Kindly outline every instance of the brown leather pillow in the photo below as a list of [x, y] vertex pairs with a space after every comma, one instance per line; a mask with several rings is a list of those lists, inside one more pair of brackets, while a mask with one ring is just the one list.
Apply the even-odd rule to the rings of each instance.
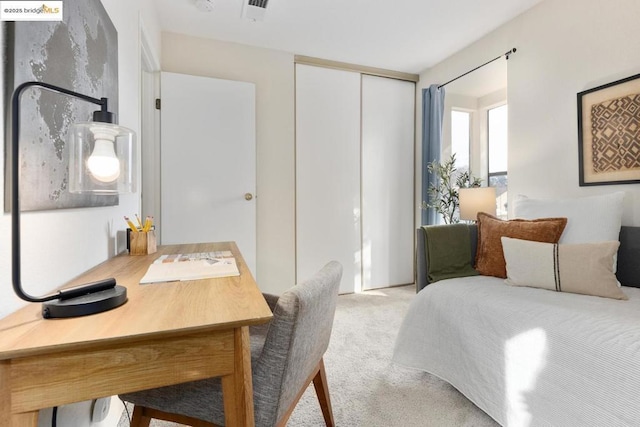
[[477, 217], [478, 233], [478, 242], [475, 263], [475, 269], [483, 275], [506, 278], [506, 263], [504, 258], [501, 237], [506, 237], [548, 243], [557, 243], [567, 223], [567, 218], [545, 218], [530, 220], [516, 219], [505, 221], [485, 213], [478, 213]]

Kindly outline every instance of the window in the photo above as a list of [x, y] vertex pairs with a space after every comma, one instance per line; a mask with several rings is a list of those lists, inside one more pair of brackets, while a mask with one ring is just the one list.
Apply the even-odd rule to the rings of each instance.
[[451, 110], [451, 153], [455, 155], [456, 159], [456, 167], [459, 173], [469, 171], [470, 167], [470, 135], [471, 113], [463, 111]]
[[443, 137], [450, 145], [444, 145], [443, 152], [443, 159], [448, 158], [449, 154], [455, 155], [456, 159], [455, 165], [458, 173], [468, 172], [474, 177], [482, 178], [482, 185], [496, 188], [496, 214], [499, 218], [506, 219], [508, 214], [507, 197], [508, 176], [507, 172], [508, 136], [508, 107], [506, 103], [506, 90], [500, 90], [484, 96], [476, 98], [454, 94], [450, 98], [444, 123]]
[[489, 186], [496, 187], [497, 207], [496, 212], [498, 217], [505, 219], [507, 218], [507, 186], [508, 182], [507, 169], [508, 137], [508, 109], [507, 104], [488, 110], [488, 168]]

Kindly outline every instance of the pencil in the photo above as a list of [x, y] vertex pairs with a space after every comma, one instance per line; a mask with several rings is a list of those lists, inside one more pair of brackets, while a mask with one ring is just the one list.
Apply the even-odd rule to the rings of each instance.
[[147, 216], [145, 220], [145, 223], [143, 229], [144, 232], [148, 232], [151, 228], [152, 227], [153, 217], [149, 216]]
[[138, 229], [133, 223], [127, 216], [124, 216], [124, 218], [128, 225], [131, 229], [132, 231], [137, 232], [138, 232]]

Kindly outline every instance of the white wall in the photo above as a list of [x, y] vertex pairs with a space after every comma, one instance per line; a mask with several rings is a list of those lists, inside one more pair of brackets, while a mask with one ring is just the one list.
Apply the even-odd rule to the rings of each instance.
[[257, 282], [262, 291], [279, 294], [295, 284], [294, 157], [294, 58], [293, 54], [238, 44], [168, 33], [162, 33], [162, 59], [161, 66], [163, 71], [251, 82], [256, 84], [257, 206]]
[[[36, 295], [44, 294], [124, 249], [124, 235], [119, 232], [124, 230], [123, 215], [131, 215], [139, 210], [139, 194], [120, 196], [120, 206], [102, 208], [74, 209], [25, 213], [21, 216], [22, 226], [22, 262], [23, 284], [27, 292]], [[104, 0], [104, 5], [118, 32], [119, 54], [119, 123], [134, 130], [139, 131], [139, 69], [140, 65], [138, 41], [139, 11], [141, 3], [150, 3], [152, 0], [141, 0], [124, 3], [116, 0]], [[10, 214], [3, 214], [0, 220], [0, 280], [4, 285], [0, 289], [0, 317], [3, 317], [25, 304], [14, 295], [10, 286], [11, 280]], [[149, 23], [150, 30], [156, 29], [157, 35], [151, 37], [160, 40], [152, 7], [147, 7], [145, 21]], [[4, 192], [4, 174], [0, 174], [0, 191]], [[1, 164], [4, 164], [4, 150], [0, 150]]]
[[[509, 197], [521, 194], [542, 198], [576, 197], [622, 191], [626, 192], [623, 225], [640, 225], [640, 194], [637, 185], [578, 187], [577, 92], [640, 73], [640, 38], [636, 35], [640, 18], [640, 3], [636, 0], [546, 0], [443, 62], [422, 73], [417, 94], [418, 118], [421, 117], [421, 88], [446, 81], [514, 47], [518, 50], [508, 61], [509, 147]], [[421, 118], [417, 128], [418, 137], [417, 142], [421, 140]]]
[[[122, 217], [140, 211], [139, 194], [121, 195], [119, 206], [99, 208], [75, 209], [25, 213], [21, 216], [22, 226], [22, 262], [23, 284], [27, 292], [36, 295], [46, 294], [76, 276], [123, 250], [125, 246], [123, 231], [125, 227]], [[139, 21], [143, 21], [155, 54], [160, 58], [160, 38], [159, 25], [152, 0], [101, 0], [118, 31], [119, 105], [119, 123], [138, 132], [140, 128], [140, 83]], [[0, 317], [4, 317], [26, 304], [14, 296], [11, 286], [11, 251], [10, 214], [3, 214], [0, 219]], [[112, 426], [116, 424], [122, 410], [122, 405], [113, 404], [109, 419], [103, 422], [91, 424], [89, 418], [90, 401], [64, 407], [59, 410], [58, 424], [71, 427], [98, 426]], [[49, 410], [40, 417], [40, 425], [50, 425]], [[4, 173], [0, 177], [0, 192], [4, 192]], [[0, 164], [4, 165], [4, 150], [0, 150]], [[0, 134], [4, 135], [3, 124], [0, 120]]]

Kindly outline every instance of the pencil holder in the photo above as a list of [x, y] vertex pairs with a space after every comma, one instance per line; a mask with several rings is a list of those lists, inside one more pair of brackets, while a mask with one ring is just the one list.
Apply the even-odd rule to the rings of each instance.
[[129, 250], [130, 255], [143, 255], [152, 254], [157, 251], [156, 237], [154, 229], [147, 232], [140, 231], [136, 232], [130, 231], [129, 232], [130, 245]]

